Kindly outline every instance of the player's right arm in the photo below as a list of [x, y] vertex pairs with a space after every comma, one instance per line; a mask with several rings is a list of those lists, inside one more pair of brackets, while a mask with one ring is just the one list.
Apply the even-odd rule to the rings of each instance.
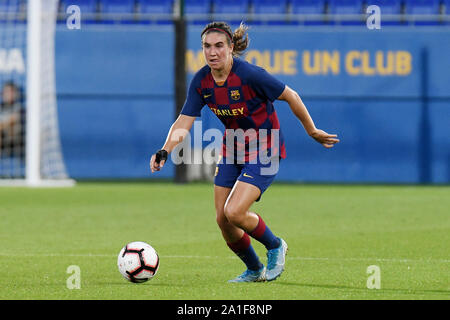
[[[190, 130], [194, 122], [196, 117], [180, 114], [176, 121], [172, 125], [170, 129], [165, 142], [161, 150], [165, 150], [169, 154], [177, 145], [183, 141], [187, 134]], [[158, 162], [156, 158], [157, 154], [153, 154], [151, 158], [150, 163], [151, 172], [160, 171], [165, 163], [165, 159]]]

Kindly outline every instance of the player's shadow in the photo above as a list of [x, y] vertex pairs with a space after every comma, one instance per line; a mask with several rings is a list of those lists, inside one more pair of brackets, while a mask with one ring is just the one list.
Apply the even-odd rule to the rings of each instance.
[[[154, 282], [149, 281], [141, 283], [132, 283], [125, 280], [123, 281], [119, 280], [117, 281], [112, 282], [106, 281], [90, 281], [89, 285], [101, 285], [103, 286], [107, 284], [109, 286], [120, 286], [118, 287], [125, 286], [146, 286], [150, 285], [153, 287], [173, 287], [173, 284], [168, 283], [164, 282]], [[185, 285], [178, 285], [182, 287]], [[188, 287], [188, 285], [185, 286]]]
[[279, 281], [275, 284], [282, 285], [290, 286], [307, 287], [315, 288], [332, 289], [343, 289], [359, 291], [365, 291], [369, 290], [375, 292], [389, 292], [403, 294], [409, 294], [413, 295], [422, 294], [434, 294], [446, 296], [450, 296], [450, 290], [436, 290], [434, 289], [430, 290], [422, 289], [418, 290], [414, 289], [399, 289], [391, 288], [371, 289], [359, 287], [355, 287], [342, 285], [320, 284], [312, 284], [293, 282], [289, 282]]

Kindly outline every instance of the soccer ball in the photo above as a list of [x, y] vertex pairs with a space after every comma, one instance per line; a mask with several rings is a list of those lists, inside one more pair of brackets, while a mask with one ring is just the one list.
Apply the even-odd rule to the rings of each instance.
[[156, 275], [159, 265], [159, 256], [153, 247], [146, 243], [137, 241], [129, 243], [121, 250], [118, 256], [118, 261], [117, 261], [119, 270], [123, 277], [128, 280], [135, 283], [141, 283], [147, 281]]

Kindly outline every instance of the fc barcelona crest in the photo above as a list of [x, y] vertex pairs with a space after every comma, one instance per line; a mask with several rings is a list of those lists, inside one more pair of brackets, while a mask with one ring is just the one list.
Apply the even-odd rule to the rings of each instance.
[[231, 93], [230, 94], [232, 99], [235, 100], [239, 100], [240, 98], [240, 94], [239, 90], [231, 90]]

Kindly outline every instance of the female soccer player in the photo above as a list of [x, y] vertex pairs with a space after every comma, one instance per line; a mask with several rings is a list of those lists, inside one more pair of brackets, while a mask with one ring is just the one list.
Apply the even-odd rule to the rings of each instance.
[[[206, 65], [196, 73], [189, 87], [187, 98], [180, 115], [170, 128], [166, 141], [162, 148], [151, 156], [150, 165], [152, 173], [161, 170], [169, 154], [185, 136], [179, 131], [188, 133], [196, 117], [201, 116], [201, 110], [206, 103], [227, 128], [224, 138], [221, 159], [217, 165], [214, 183], [214, 197], [217, 223], [228, 246], [245, 263], [247, 270], [229, 282], [242, 282], [271, 281], [279, 277], [284, 270], [285, 258], [288, 247], [284, 240], [274, 235], [259, 214], [249, 211], [252, 204], [260, 199], [262, 194], [274, 180], [277, 170], [269, 170], [272, 163], [286, 157], [284, 141], [277, 116], [272, 103], [276, 100], [286, 101], [309, 135], [326, 148], [332, 148], [338, 141], [337, 136], [316, 128], [314, 123], [298, 94], [262, 69], [238, 58], [248, 46], [247, 27], [242, 23], [233, 33], [229, 25], [223, 22], [214, 22], [207, 25], [201, 33], [202, 47]], [[250, 237], [262, 243], [267, 249], [267, 269], [260, 261], [251, 244]], [[230, 138], [230, 129], [241, 129], [245, 132], [244, 143], [238, 143], [236, 137]], [[271, 159], [270, 163], [261, 160], [263, 155]], [[260, 139], [263, 143], [251, 143]], [[265, 129], [269, 134], [261, 134]], [[248, 151], [250, 145], [255, 149]], [[239, 160], [237, 154], [242, 156]]]

